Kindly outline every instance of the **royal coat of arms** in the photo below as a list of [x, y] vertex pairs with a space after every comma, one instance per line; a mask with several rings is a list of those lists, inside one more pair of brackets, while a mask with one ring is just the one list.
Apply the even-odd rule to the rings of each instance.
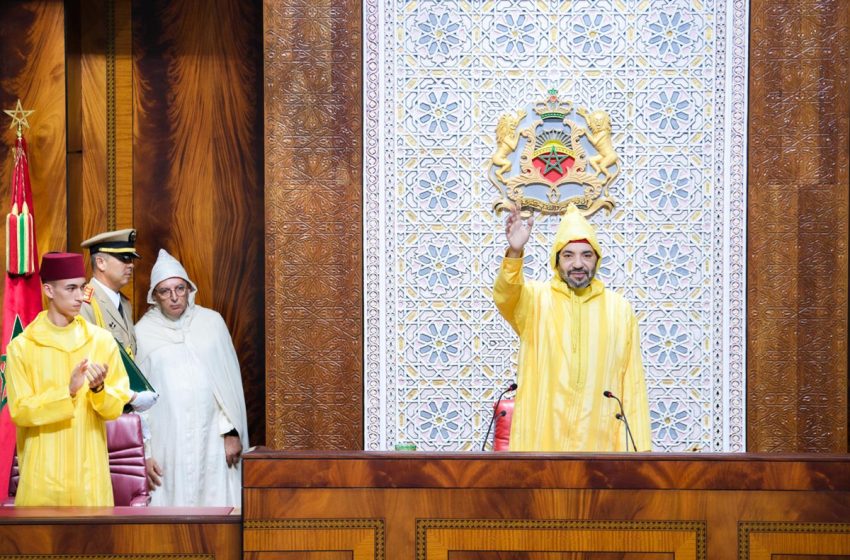
[[[528, 110], [521, 109], [501, 116], [496, 127], [496, 148], [488, 164], [488, 178], [502, 195], [493, 207], [498, 212], [519, 204], [525, 214], [536, 211], [546, 214], [562, 214], [570, 204], [576, 205], [586, 217], [603, 208], [609, 211], [615, 206], [608, 189], [620, 173], [619, 158], [613, 144], [611, 121], [608, 113], [602, 109], [588, 110], [584, 108], [573, 109], [572, 102], [559, 99], [556, 90], [549, 90], [547, 99], [534, 105]], [[582, 118], [584, 125], [577, 121]]]

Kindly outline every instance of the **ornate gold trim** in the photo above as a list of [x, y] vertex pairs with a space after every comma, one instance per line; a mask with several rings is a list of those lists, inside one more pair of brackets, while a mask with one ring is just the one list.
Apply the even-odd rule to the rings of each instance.
[[[372, 530], [372, 537], [373, 543], [371, 560], [386, 560], [386, 538], [385, 523], [383, 519], [343, 518], [345, 519], [295, 519], [273, 520], [248, 520], [243, 522], [243, 552], [249, 551], [247, 543], [248, 532], [263, 530], [279, 531], [310, 530], [327, 535], [328, 532], [339, 531], [364, 530]], [[352, 552], [355, 547], [362, 548], [363, 542], [351, 542]], [[355, 553], [354, 560], [359, 560], [360, 556]]]
[[106, 185], [107, 230], [116, 230], [116, 80], [115, 76], [116, 54], [115, 7], [115, 0], [107, 0], [105, 61], [106, 65], [106, 160], [106, 172], [107, 176]]
[[[780, 522], [738, 522], [738, 560], [753, 560], [763, 558], [770, 558], [775, 554], [823, 554], [822, 551], [808, 549], [804, 547], [787, 550], [788, 535], [799, 535], [805, 533], [816, 536], [838, 535], [847, 536], [843, 543], [835, 542], [827, 542], [822, 539], [815, 539], [816, 543], [820, 545], [826, 544], [833, 545], [833, 549], [826, 554], [837, 554], [850, 555], [850, 523], [798, 523], [787, 521]], [[753, 540], [759, 534], [768, 536], [754, 546]], [[785, 537], [782, 543], [778, 537]]]
[[[429, 543], [429, 533], [441, 533], [443, 537], [454, 532], [450, 550], [457, 551], [462, 544], [465, 531], [489, 531], [487, 538], [487, 551], [525, 551], [520, 549], [518, 543], [523, 531], [536, 530], [571, 532], [575, 538], [570, 543], [568, 538], [562, 539], [561, 546], [570, 546], [569, 550], [558, 550], [558, 552], [590, 552], [599, 548], [581, 543], [589, 532], [602, 531], [634, 534], [687, 533], [687, 538], [675, 539], [676, 535], [663, 535], [663, 545], [656, 539], [659, 545], [653, 552], [675, 552], [678, 559], [706, 560], [706, 523], [702, 521], [608, 521], [586, 520], [495, 520], [419, 519], [416, 523], [416, 560], [438, 560], [447, 558], [448, 545], [433, 537]], [[493, 536], [492, 531], [511, 533], [510, 546], [501, 547]], [[612, 552], [649, 552], [649, 550], [632, 550], [627, 546], [618, 546], [614, 543]], [[647, 542], [653, 539], [640, 539]]]
[[113, 560], [215, 560], [215, 554], [134, 554], [30, 554], [0, 555], [0, 560]]

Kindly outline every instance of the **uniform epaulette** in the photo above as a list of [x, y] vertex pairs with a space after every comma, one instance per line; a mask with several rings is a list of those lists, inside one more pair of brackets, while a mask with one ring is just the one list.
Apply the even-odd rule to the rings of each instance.
[[94, 287], [90, 285], [88, 285], [84, 288], [83, 293], [83, 302], [88, 303], [90, 303], [94, 293]]

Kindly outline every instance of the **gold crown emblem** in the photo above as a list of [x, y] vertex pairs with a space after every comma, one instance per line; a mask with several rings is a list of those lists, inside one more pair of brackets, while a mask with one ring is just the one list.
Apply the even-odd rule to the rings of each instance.
[[523, 109], [501, 115], [496, 128], [496, 148], [488, 163], [488, 179], [501, 193], [502, 197], [493, 204], [497, 212], [519, 205], [525, 214], [536, 211], [546, 214], [562, 214], [571, 205], [576, 205], [586, 217], [603, 208], [609, 211], [614, 207], [614, 200], [609, 194], [609, 187], [620, 174], [619, 157], [614, 146], [611, 120], [607, 111], [600, 109], [590, 111], [582, 107], [574, 110], [572, 101], [559, 99], [557, 90], [550, 89], [546, 99], [532, 105], [530, 113]]
[[569, 101], [563, 101], [559, 99], [556, 89], [548, 90], [549, 96], [546, 100], [536, 103], [534, 107], [534, 112], [538, 114], [542, 119], [562, 119], [572, 111], [572, 103]]

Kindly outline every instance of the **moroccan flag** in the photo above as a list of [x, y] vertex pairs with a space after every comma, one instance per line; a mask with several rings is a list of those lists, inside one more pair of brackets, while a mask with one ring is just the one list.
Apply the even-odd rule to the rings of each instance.
[[25, 139], [19, 135], [16, 142], [14, 157], [14, 167], [11, 189], [11, 209], [6, 218], [6, 268], [2, 331], [0, 338], [0, 433], [0, 499], [8, 495], [8, 486], [15, 445], [15, 427], [8, 412], [5, 379], [6, 346], [42, 309], [41, 286], [39, 275], [32, 196]]

